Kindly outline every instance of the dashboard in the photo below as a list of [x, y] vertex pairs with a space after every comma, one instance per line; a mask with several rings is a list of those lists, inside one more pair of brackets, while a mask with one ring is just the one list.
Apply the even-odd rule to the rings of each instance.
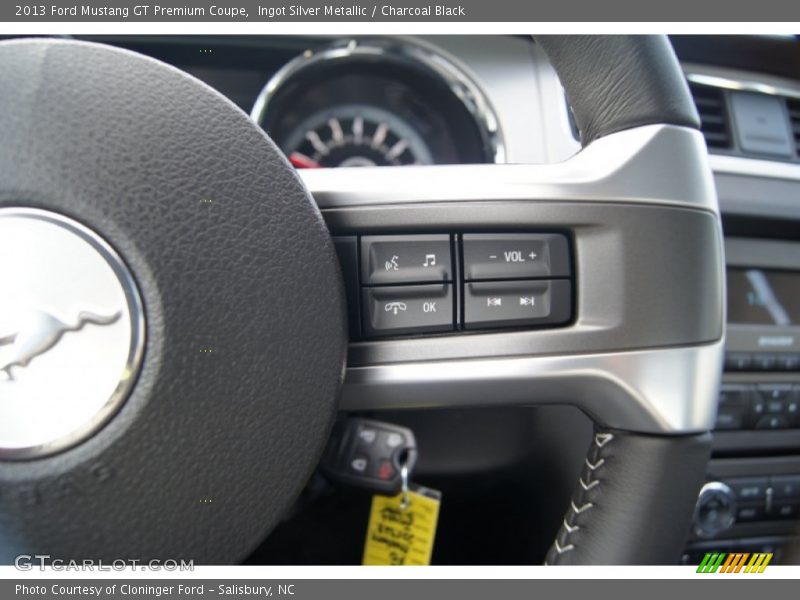
[[479, 87], [454, 63], [427, 47], [391, 40], [345, 40], [314, 50], [306, 50], [275, 73], [256, 99], [251, 115], [267, 131], [297, 168], [353, 166], [391, 166], [490, 162], [501, 156], [496, 119]]
[[296, 168], [464, 164], [505, 161], [502, 138], [493, 106], [468, 70], [433, 45], [407, 39], [387, 38], [301, 39], [283, 38], [228, 40], [224, 38], [194, 40], [122, 39], [108, 41], [170, 62], [223, 92], [266, 130]]
[[[723, 216], [728, 289], [726, 358], [712, 456], [683, 561], [694, 565], [707, 550], [775, 552], [777, 561], [797, 540], [800, 499], [800, 43], [796, 39], [747, 36], [679, 36], [672, 39], [700, 114]], [[361, 166], [399, 167], [418, 164], [551, 163], [565, 160], [580, 150], [579, 136], [560, 82], [540, 48], [527, 36], [452, 36], [365, 38], [342, 37], [94, 36], [89, 39], [127, 48], [160, 59], [188, 72], [222, 92], [263, 127], [297, 169]], [[534, 414], [521, 408], [382, 412], [379, 416], [414, 429], [421, 449], [417, 470], [422, 481], [446, 490], [456, 508], [443, 520], [438, 563], [513, 563], [540, 561], [556, 530], [592, 436], [592, 424], [581, 412], [563, 407], [541, 407]], [[315, 477], [291, 518], [254, 555], [253, 562], [328, 563], [357, 561], [361, 530], [351, 539], [340, 531], [359, 518], [363, 498], [333, 491]], [[498, 515], [478, 535], [498, 543], [470, 549], [458, 522], [488, 508]], [[539, 532], [533, 544], [509, 539], [516, 526]], [[456, 232], [444, 245], [468, 242]], [[377, 261], [390, 266], [394, 251]], [[351, 323], [363, 320], [351, 312]], [[321, 537], [339, 542], [313, 542]]]

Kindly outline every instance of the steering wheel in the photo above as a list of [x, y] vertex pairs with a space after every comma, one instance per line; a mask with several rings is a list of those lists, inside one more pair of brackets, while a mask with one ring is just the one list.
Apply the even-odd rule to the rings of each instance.
[[[581, 133], [582, 151], [564, 163], [549, 165], [490, 165], [314, 170], [299, 177], [267, 135], [230, 101], [189, 75], [139, 54], [96, 44], [47, 38], [0, 42], [0, 266], [9, 324], [0, 334], [0, 563], [20, 554], [46, 554], [54, 558], [186, 558], [201, 563], [234, 563], [247, 555], [274, 527], [315, 469], [337, 410], [570, 403], [586, 412], [598, 427], [575, 492], [546, 561], [550, 564], [676, 563], [685, 540], [708, 457], [722, 353], [724, 287], [720, 219], [706, 152], [690, 94], [668, 41], [660, 36], [538, 36], [561, 79]], [[428, 336], [348, 344], [344, 287], [330, 234], [568, 230], [573, 250], [574, 320], [563, 328]]]

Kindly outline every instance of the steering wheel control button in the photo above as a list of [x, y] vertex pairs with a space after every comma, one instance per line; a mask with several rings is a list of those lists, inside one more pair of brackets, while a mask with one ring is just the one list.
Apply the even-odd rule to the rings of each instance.
[[144, 318], [141, 300], [130, 272], [115, 251], [93, 231], [71, 219], [49, 211], [23, 208], [0, 208], [0, 279], [7, 287], [0, 296], [0, 459], [36, 458], [68, 448], [91, 436], [117, 412], [129, 393], [141, 363], [144, 339]]
[[464, 276], [466, 281], [570, 277], [569, 245], [566, 236], [559, 234], [463, 234], [462, 241], [464, 264]]
[[451, 283], [437, 285], [403, 286], [368, 288], [362, 289], [364, 312], [363, 332], [367, 336], [378, 336], [435, 332], [452, 331], [454, 327], [453, 318], [453, 292]]
[[[572, 288], [569, 239], [567, 235], [555, 233], [461, 233], [457, 231], [441, 234], [377, 235], [336, 238], [341, 266], [347, 281], [351, 339], [411, 335], [509, 327], [556, 325], [568, 323], [572, 317]], [[354, 247], [358, 255], [354, 269]], [[352, 301], [354, 292], [359, 301]]]
[[736, 512], [736, 501], [732, 491], [726, 484], [719, 482], [709, 482], [704, 485], [699, 494], [695, 510], [694, 523], [696, 534], [702, 537], [712, 537], [727, 530], [734, 524]]
[[464, 327], [470, 329], [530, 326], [550, 324], [560, 324], [568, 322], [571, 317], [571, 286], [569, 280], [537, 280], [529, 281], [466, 283], [465, 288], [464, 313]]
[[380, 285], [452, 281], [451, 241], [449, 234], [439, 235], [366, 236], [361, 238], [362, 274], [362, 282], [366, 285]]
[[409, 474], [413, 471], [417, 457], [416, 438], [410, 429], [395, 424], [358, 418], [349, 418], [336, 423], [320, 464], [323, 473], [333, 482], [366, 489], [383, 494], [392, 495], [399, 492], [402, 484], [402, 467], [405, 466]]

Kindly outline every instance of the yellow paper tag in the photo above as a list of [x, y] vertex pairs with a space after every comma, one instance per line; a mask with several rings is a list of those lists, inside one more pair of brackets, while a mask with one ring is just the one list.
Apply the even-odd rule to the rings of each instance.
[[402, 494], [392, 497], [373, 495], [363, 558], [363, 565], [430, 565], [436, 529], [441, 495], [437, 491], [426, 488], [418, 487], [409, 491], [409, 506], [402, 508]]

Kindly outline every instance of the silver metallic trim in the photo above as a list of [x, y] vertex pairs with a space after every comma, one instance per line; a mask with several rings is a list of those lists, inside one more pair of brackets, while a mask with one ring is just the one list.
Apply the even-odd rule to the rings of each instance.
[[339, 41], [333, 45], [316, 51], [309, 49], [287, 63], [273, 75], [258, 95], [250, 114], [258, 124], [263, 125], [272, 99], [281, 87], [306, 68], [326, 62], [349, 60], [355, 57], [372, 56], [386, 59], [403, 58], [417, 63], [443, 80], [447, 86], [472, 116], [493, 152], [494, 163], [503, 163], [506, 159], [505, 143], [496, 113], [490, 102], [478, 83], [453, 61], [430, 45], [422, 45], [407, 39], [372, 38], [368, 39], [353, 38]]
[[800, 164], [796, 163], [783, 162], [717, 154], [710, 154], [709, 161], [714, 173], [744, 176], [760, 177], [774, 179], [781, 179], [793, 181], [800, 181]]
[[[709, 159], [712, 169], [716, 173], [735, 175], [760, 177], [800, 181], [800, 164], [782, 161], [710, 153]], [[720, 74], [702, 73], [693, 70], [700, 67], [688, 67], [685, 74], [687, 81], [701, 85], [736, 91], [752, 92], [784, 97], [794, 99], [800, 99], [800, 88], [793, 88], [786, 85], [781, 85], [779, 81], [772, 83], [761, 82], [751, 78], [757, 75], [743, 74], [739, 76], [724, 71]]]
[[321, 209], [359, 206], [458, 201], [515, 200], [584, 201], [668, 205], [702, 209], [718, 214], [717, 198], [708, 164], [708, 154], [702, 134], [692, 129], [668, 125], [649, 125], [616, 133], [600, 138], [566, 161], [560, 163], [537, 165], [478, 165], [410, 166], [402, 168], [316, 169], [303, 170], [298, 172]]
[[686, 75], [687, 80], [697, 84], [737, 91], [741, 91], [754, 92], [766, 94], [800, 99], [800, 90], [744, 79], [737, 79], [726, 77], [689, 72]]
[[578, 407], [601, 424], [627, 430], [661, 434], [700, 432], [712, 429], [716, 413], [716, 397], [722, 371], [723, 345], [722, 341], [708, 345], [597, 354], [439, 361], [348, 368], [340, 405], [343, 410], [369, 410], [471, 407], [477, 406], [569, 404]]
[[[694, 346], [535, 356], [527, 355], [481, 356], [481, 339], [474, 337], [475, 358], [421, 360], [425, 353], [410, 361], [349, 367], [340, 404], [344, 410], [366, 410], [504, 405], [574, 404], [603, 424], [633, 431], [667, 434], [706, 431], [713, 427], [723, 354], [723, 341]], [[344, 208], [456, 202], [527, 201], [661, 205], [697, 209], [719, 214], [703, 136], [696, 130], [666, 125], [653, 125], [616, 133], [599, 139], [563, 163], [540, 165], [492, 165], [413, 167], [401, 169], [335, 169], [302, 171], [301, 176], [322, 209], [331, 212]]]
[[731, 267], [796, 270], [800, 269], [800, 242], [785, 240], [736, 237], [725, 237], [725, 248], [726, 266]]
[[45, 210], [23, 207], [2, 207], [0, 213], [3, 217], [19, 217], [39, 220], [57, 225], [76, 235], [94, 249], [113, 271], [122, 289], [130, 318], [130, 336], [128, 354], [118, 384], [109, 397], [89, 421], [65, 435], [46, 443], [14, 448], [0, 448], [0, 460], [32, 459], [55, 453], [70, 447], [87, 438], [103, 426], [122, 406], [134, 384], [143, 359], [145, 338], [145, 321], [143, 305], [134, 279], [124, 262], [112, 247], [89, 228], [65, 216]]

